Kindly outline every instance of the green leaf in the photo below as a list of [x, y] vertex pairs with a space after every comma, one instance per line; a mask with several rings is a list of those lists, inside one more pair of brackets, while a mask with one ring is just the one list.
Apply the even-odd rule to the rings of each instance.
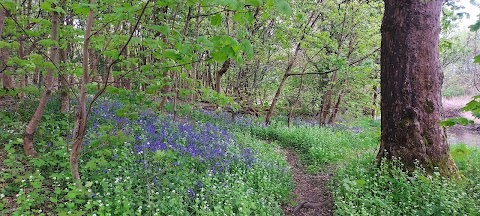
[[478, 55], [474, 57], [474, 63], [480, 64], [480, 55]]
[[207, 47], [208, 48], [212, 48], [216, 45], [214, 43], [210, 41], [207, 37], [203, 36], [200, 36], [196, 38], [197, 42]]
[[364, 185], [365, 185], [366, 181], [363, 179], [357, 179], [356, 182], [357, 185], [361, 187]]
[[44, 62], [44, 64], [43, 64], [46, 69], [55, 69], [55, 65], [51, 62]]
[[474, 32], [472, 31], [478, 31], [480, 28], [480, 19], [474, 24], [469, 26], [470, 30], [470, 31]]
[[32, 187], [36, 189], [42, 188], [40, 187], [42, 186], [41, 182], [37, 181], [35, 181], [31, 183]]
[[97, 165], [95, 160], [94, 159], [90, 160], [88, 163], [87, 161], [86, 168], [87, 168], [91, 170], [93, 170], [97, 169]]
[[440, 126], [446, 127], [450, 127], [455, 125], [456, 124], [454, 120], [452, 119], [447, 119], [445, 120], [440, 122]]
[[263, 0], [247, 0], [245, 1], [246, 5], [250, 5], [256, 7], [261, 6], [263, 4]]
[[221, 13], [220, 15], [219, 13], [215, 15], [210, 17], [210, 19], [211, 25], [215, 26], [219, 26], [220, 25], [222, 21], [222, 18]]
[[252, 13], [251, 12], [247, 12], [245, 13], [236, 13], [233, 18], [234, 20], [235, 21], [243, 25], [253, 23], [254, 19], [254, 17]]
[[74, 199], [77, 195], [77, 193], [73, 191], [69, 191], [66, 196], [66, 197], [70, 199]]
[[457, 118], [457, 123], [463, 125], [468, 125], [470, 122], [468, 119], [464, 118]]
[[0, 48], [9, 48], [10, 46], [10, 44], [4, 41], [0, 41]]
[[247, 57], [249, 59], [253, 58], [254, 52], [253, 47], [250, 42], [249, 40], [243, 39], [241, 42], [241, 44], [243, 51]]
[[2, 0], [1, 3], [2, 3], [2, 7], [5, 7], [7, 10], [12, 11], [10, 10], [15, 10], [16, 4], [14, 1], [10, 0]]
[[235, 55], [235, 51], [231, 48], [233, 47], [226, 46], [228, 47], [224, 47], [216, 52], [214, 52], [211, 54], [213, 58], [213, 60], [220, 62], [222, 62], [234, 56]]
[[171, 49], [169, 49], [164, 51], [162, 56], [165, 58], [169, 58], [173, 60], [180, 60], [183, 58], [176, 52], [178, 51]]
[[85, 183], [85, 187], [89, 188], [90, 187], [94, 184], [92, 183], [94, 182], [88, 181]]
[[113, 50], [109, 50], [104, 52], [104, 55], [111, 58], [112, 60], [116, 60], [119, 59], [119, 55], [118, 50], [114, 49]]
[[229, 7], [229, 9], [235, 10], [239, 10], [242, 6], [242, 2], [241, 2], [237, 0], [224, 0], [223, 3]]
[[40, 4], [40, 9], [48, 12], [52, 11], [52, 3], [49, 1], [45, 1]]
[[43, 64], [43, 57], [41, 55], [33, 53], [34, 54], [30, 54], [29, 57], [29, 58], [37, 67]]
[[480, 102], [476, 101], [477, 100], [473, 100], [469, 102], [468, 102], [464, 108], [462, 108], [462, 111], [473, 111], [479, 109], [480, 109]]
[[163, 34], [164, 35], [168, 35], [170, 32], [170, 28], [168, 26], [160, 25], [150, 25], [146, 27], [155, 31], [157, 31]]
[[290, 16], [293, 12], [293, 11], [289, 4], [284, 0], [279, 0], [281, 1], [277, 1], [275, 4], [276, 9], [281, 13], [285, 15]]
[[66, 13], [64, 9], [63, 11], [63, 8], [56, 6], [58, 7], [56, 7], [52, 10], [60, 14], [65, 14]]
[[75, 14], [80, 15], [86, 15], [88, 14], [90, 10], [94, 10], [97, 7], [93, 4], [81, 3], [79, 4], [75, 4], [73, 5], [73, 9], [75, 13]]
[[49, 47], [54, 44], [56, 44], [54, 43], [56, 42], [51, 39], [43, 39], [39, 41], [39, 45], [40, 44], [45, 47]]
[[45, 165], [46, 163], [45, 161], [39, 158], [33, 158], [31, 161], [31, 162], [35, 167], [39, 168]]

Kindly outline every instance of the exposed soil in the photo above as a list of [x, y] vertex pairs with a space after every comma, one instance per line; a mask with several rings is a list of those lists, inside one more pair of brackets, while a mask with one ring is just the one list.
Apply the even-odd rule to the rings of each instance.
[[[306, 173], [299, 160], [294, 150], [290, 149], [286, 149], [285, 154], [287, 158], [287, 161], [291, 169], [295, 183], [295, 188], [294, 192], [296, 201], [299, 205], [308, 201], [308, 203], [304, 205], [293, 215], [300, 216], [333, 215], [333, 199], [327, 187], [327, 184], [332, 174], [330, 173], [319, 173], [315, 175], [310, 175]], [[287, 215], [292, 215], [292, 214], [298, 205], [296, 206], [283, 206], [284, 214]], [[308, 208], [308, 204], [309, 204], [315, 208]]]

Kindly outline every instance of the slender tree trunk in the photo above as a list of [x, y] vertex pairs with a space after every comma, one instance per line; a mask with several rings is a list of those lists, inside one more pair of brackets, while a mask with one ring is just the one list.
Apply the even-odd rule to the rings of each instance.
[[[8, 48], [0, 48], [0, 77], [2, 80], [2, 84], [4, 89], [7, 90], [13, 90], [14, 88], [13, 79], [11, 75], [7, 75], [8, 71], [7, 62], [10, 54]], [[2, 36], [5, 23], [5, 20], [7, 16], [7, 12], [4, 8], [0, 6], [0, 41], [3, 40]]]
[[[79, 155], [81, 151], [83, 139], [85, 134], [86, 128], [87, 119], [86, 104], [86, 90], [85, 86], [88, 82], [89, 64], [89, 45], [92, 26], [93, 25], [94, 15], [92, 10], [90, 10], [87, 18], [86, 27], [83, 46], [83, 55], [82, 64], [83, 72], [82, 79], [80, 83], [80, 93], [79, 104], [76, 110], [75, 119], [75, 124], [74, 137], [70, 159], [70, 165], [72, 177], [76, 180], [80, 180], [79, 168], [78, 167]], [[90, 4], [93, 4], [93, 0], [90, 0]]]
[[176, 74], [174, 74], [173, 79], [174, 84], [173, 85], [173, 89], [172, 89], [174, 93], [173, 102], [173, 121], [175, 122], [177, 118], [177, 114], [178, 92], [179, 94], [178, 87], [178, 80]]
[[271, 122], [271, 118], [273, 114], [273, 109], [274, 111], [275, 106], [278, 101], [280, 94], [285, 84], [287, 79], [290, 76], [286, 73], [285, 73], [278, 87], [268, 112], [266, 116], [265, 123], [267, 125], [269, 125]]
[[[18, 87], [20, 90], [18, 94], [18, 98], [21, 100], [23, 100], [25, 96], [24, 92], [20, 91], [26, 86], [27, 74], [20, 74], [20, 76], [18, 76], [19, 81], [18, 83]], [[18, 57], [23, 60], [25, 57], [25, 52], [23, 39], [21, 36], [18, 40], [19, 45], [18, 52]]]
[[61, 65], [60, 68], [62, 71], [59, 75], [59, 83], [60, 87], [59, 87], [61, 102], [61, 106], [60, 110], [63, 114], [64, 113], [68, 112], [70, 105], [70, 97], [68, 89], [69, 84], [67, 78], [68, 80], [68, 75], [65, 74], [65, 66], [62, 64], [66, 62], [67, 56], [66, 52], [64, 49], [60, 49], [59, 53]]
[[373, 105], [372, 109], [371, 114], [372, 119], [375, 119], [376, 115], [377, 97], [378, 99], [378, 87], [376, 86], [374, 86], [373, 89], [374, 90], [373, 95], [373, 102], [372, 106]]
[[445, 130], [438, 125], [442, 109], [441, 98], [440, 94], [443, 76], [440, 69], [438, 49], [440, 26], [440, 15], [442, 7], [442, 0], [418, 1], [409, 0], [405, 1], [391, 0], [385, 0], [385, 9], [382, 27], [381, 65], [381, 125], [381, 146], [377, 156], [377, 162], [381, 163], [382, 158], [389, 160], [396, 158], [400, 159], [407, 171], [413, 171], [417, 162], [429, 172], [433, 172], [436, 166], [442, 175], [449, 176], [455, 174], [457, 169], [450, 155]]
[[[271, 104], [268, 112], [265, 119], [265, 124], [268, 125], [270, 124], [271, 118], [277, 102], [278, 102], [279, 97], [282, 90], [288, 77], [289, 77], [295, 61], [301, 49], [301, 44], [305, 37], [305, 30], [304, 28], [303, 32], [295, 49], [293, 57], [292, 57], [287, 65], [284, 75], [276, 92]], [[304, 26], [307, 27], [313, 28], [320, 16], [320, 13], [316, 14], [316, 11], [312, 12], [311, 11], [307, 24]], [[321, 3], [321, 0], [318, 0], [317, 3]]]
[[[28, 124], [25, 129], [23, 136], [24, 146], [23, 146], [25, 154], [33, 157], [37, 155], [37, 153], [34, 148], [33, 141], [33, 137], [48, 102], [48, 100], [53, 90], [53, 79], [54, 69], [48, 69], [46, 77], [46, 87], [41, 98], [38, 106], [33, 116]], [[54, 41], [58, 41], [58, 16], [57, 12], [52, 12], [51, 17], [51, 24], [52, 22], [51, 31], [51, 39]], [[58, 65], [58, 48], [54, 43], [51, 47], [50, 53], [52, 61], [54, 64]]]
[[326, 124], [328, 120], [328, 117], [330, 113], [332, 92], [331, 90], [327, 90], [323, 96], [322, 99], [322, 104], [320, 112], [319, 125], [322, 126]]
[[293, 103], [290, 108], [289, 115], [288, 113], [287, 126], [290, 127], [291, 125], [291, 118], [292, 118], [295, 107], [299, 101], [302, 90], [303, 84], [303, 77], [302, 75], [300, 82], [300, 86], [299, 84], [298, 90], [295, 101]]
[[227, 71], [230, 67], [231, 63], [231, 60], [226, 60], [223, 64], [221, 68], [216, 72], [216, 79], [215, 77], [216, 85], [216, 91], [217, 93], [221, 93], [221, 79], [222, 77]]
[[[59, 50], [60, 66], [61, 72], [59, 72], [59, 86], [61, 105], [60, 110], [63, 114], [64, 113], [68, 112], [70, 107], [70, 97], [68, 89], [69, 82], [68, 81], [68, 75], [66, 75], [66, 69], [64, 65], [67, 59], [67, 51], [68, 50], [62, 48]], [[65, 16], [62, 14], [60, 17], [61, 24], [64, 25], [65, 21]], [[65, 3], [65, 0], [62, 0], [61, 3], [62, 7]], [[70, 45], [71, 44], [67, 44], [67, 49]]]
[[8, 91], [14, 89], [14, 81], [12, 75], [8, 75], [10, 74], [7, 74], [11, 72], [11, 68], [7, 66], [7, 62], [10, 57], [10, 50], [9, 52], [8, 48], [0, 48], [0, 65], [1, 63], [0, 69], [0, 73], [2, 80], [3, 89]]
[[[173, 89], [172, 86], [165, 86], [162, 91], [163, 95], [161, 100], [159, 104], [159, 110], [161, 111], [163, 110], [168, 98], [170, 97], [166, 94], [169, 94], [172, 90]], [[172, 80], [170, 81], [174, 82], [173, 76], [174, 76], [173, 74], [171, 78]], [[170, 76], [167, 71], [167, 73], [166, 77], [170, 77]]]
[[[268, 125], [270, 124], [274, 109], [285, 84], [288, 78], [293, 67], [293, 65], [301, 49], [301, 42], [298, 42], [293, 56], [290, 60], [287, 66], [283, 77], [278, 87], [274, 97], [271, 104], [265, 120], [265, 124]], [[304, 37], [303, 35], [300, 41], [302, 41]]]
[[337, 115], [340, 107], [340, 105], [342, 101], [343, 96], [343, 92], [341, 91], [338, 96], [337, 101], [335, 104], [335, 105], [332, 111], [331, 115], [329, 119], [328, 124], [333, 124], [336, 120]]

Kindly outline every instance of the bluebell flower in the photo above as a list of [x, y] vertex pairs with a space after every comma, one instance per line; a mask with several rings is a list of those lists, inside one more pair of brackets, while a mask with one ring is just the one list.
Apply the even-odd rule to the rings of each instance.
[[189, 188], [188, 191], [188, 193], [190, 197], [194, 197], [195, 195], [195, 194], [192, 188]]
[[203, 185], [201, 181], [197, 180], [195, 182], [197, 187], [201, 188]]

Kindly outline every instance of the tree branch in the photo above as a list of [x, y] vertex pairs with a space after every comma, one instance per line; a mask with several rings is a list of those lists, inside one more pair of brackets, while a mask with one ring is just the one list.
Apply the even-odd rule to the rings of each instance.
[[[331, 73], [339, 70], [341, 68], [336, 68], [331, 70], [322, 72], [318, 72], [300, 73], [291, 73], [285, 75], [287, 76], [295, 76], [312, 75], [322, 75]], [[377, 49], [357, 60], [348, 64], [348, 66], [352, 66], [366, 59], [377, 52], [379, 49], [378, 47]], [[315, 65], [312, 61], [312, 63], [317, 70], [320, 70], [317, 65]]]

